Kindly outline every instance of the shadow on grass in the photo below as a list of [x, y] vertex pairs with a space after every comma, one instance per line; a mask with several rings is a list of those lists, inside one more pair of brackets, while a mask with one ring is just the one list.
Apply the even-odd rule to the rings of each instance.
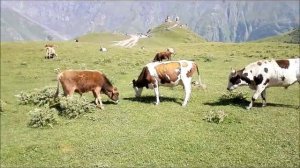
[[[288, 108], [299, 109], [299, 106], [295, 105], [282, 104], [278, 103], [268, 103], [268, 101], [266, 106], [269, 107], [267, 106], [278, 107], [283, 107]], [[254, 102], [254, 107], [262, 107], [262, 103], [260, 102]]]
[[[102, 103], [105, 104], [111, 104], [116, 105], [118, 104], [110, 100], [103, 101], [102, 99]], [[95, 101], [90, 101], [91, 104], [95, 104]]]
[[[247, 99], [230, 98], [226, 99], [222, 98], [218, 98], [220, 99], [214, 102], [208, 102], [204, 103], [205, 105], [214, 106], [225, 106], [230, 105], [239, 107], [244, 108], [249, 105], [250, 101], [245, 100]], [[267, 102], [267, 106], [277, 107], [281, 107], [290, 108], [299, 109], [299, 107], [294, 105], [281, 104], [277, 103], [271, 103]], [[253, 105], [253, 107], [262, 107], [262, 102], [258, 102], [262, 100], [256, 100]]]
[[245, 106], [249, 105], [250, 102], [244, 99], [232, 98], [225, 99], [223, 98], [219, 98], [217, 101], [213, 102], [208, 102], [204, 103], [205, 105], [216, 106], [221, 106], [230, 105], [242, 107], [244, 108]]
[[[156, 97], [154, 96], [143, 96], [139, 97], [132, 97], [124, 98], [122, 99], [127, 100], [135, 102], [139, 102], [148, 104], [152, 104], [156, 101]], [[178, 98], [164, 97], [160, 97], [160, 102], [166, 102], [166, 101], [170, 102], [174, 102], [181, 105], [182, 104], [181, 100], [179, 103]]]

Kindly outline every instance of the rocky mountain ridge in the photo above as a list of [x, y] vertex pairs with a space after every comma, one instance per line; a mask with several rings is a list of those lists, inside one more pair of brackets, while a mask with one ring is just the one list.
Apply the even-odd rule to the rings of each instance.
[[[15, 12], [27, 19], [28, 24], [34, 24], [29, 20], [33, 20], [41, 25], [49, 31], [45, 31], [57, 40], [71, 39], [89, 32], [100, 32], [104, 31], [128, 33], [145, 33], [150, 29], [159, 25], [163, 22], [168, 15], [173, 20], [177, 17], [192, 30], [209, 41], [238, 42], [249, 41], [258, 39], [283, 33], [299, 27], [299, 1], [228, 1], [224, 0], [222, 1], [123, 1], [1, 1], [1, 34], [11, 34], [4, 40], [1, 36], [1, 40], [8, 41], [14, 33], [10, 32], [3, 32], [11, 29], [9, 24], [3, 24], [3, 19], [7, 22], [14, 19], [8, 19], [3, 9], [5, 8]], [[23, 38], [25, 41], [30, 39]]]

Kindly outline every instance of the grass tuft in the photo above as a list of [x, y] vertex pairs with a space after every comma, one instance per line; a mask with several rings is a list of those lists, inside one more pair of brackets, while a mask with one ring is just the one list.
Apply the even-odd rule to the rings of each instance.
[[218, 110], [220, 111], [210, 111], [208, 112], [203, 120], [205, 120], [205, 121], [218, 124], [223, 122], [226, 117], [229, 116], [222, 110]]

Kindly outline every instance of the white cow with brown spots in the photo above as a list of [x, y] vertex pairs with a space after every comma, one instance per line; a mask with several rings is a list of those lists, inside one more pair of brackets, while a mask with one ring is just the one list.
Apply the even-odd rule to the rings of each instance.
[[157, 106], [160, 102], [159, 97], [159, 85], [164, 86], [173, 87], [179, 85], [183, 85], [185, 92], [185, 98], [183, 102], [182, 106], [186, 106], [188, 101], [190, 97], [192, 86], [191, 88], [191, 84], [192, 76], [196, 70], [198, 74], [198, 80], [200, 87], [205, 88], [205, 85], [201, 83], [198, 67], [196, 63], [192, 61], [181, 60], [179, 61], [153, 62], [148, 64], [144, 67], [137, 80], [132, 81], [135, 92], [136, 97], [140, 97], [143, 89], [143, 87], [154, 89], [156, 97], [156, 101], [155, 103]]
[[294, 58], [296, 59], [274, 60], [266, 61], [268, 60], [262, 60], [252, 63], [248, 65], [242, 69], [237, 71], [233, 69], [229, 76], [229, 79], [227, 89], [231, 91], [239, 86], [248, 85], [251, 89], [256, 90], [249, 105], [246, 109], [251, 109], [255, 100], [261, 95], [263, 102], [263, 106], [266, 106], [266, 88], [271, 87], [275, 87], [275, 86], [288, 88], [288, 87], [296, 82], [300, 82], [300, 58]]

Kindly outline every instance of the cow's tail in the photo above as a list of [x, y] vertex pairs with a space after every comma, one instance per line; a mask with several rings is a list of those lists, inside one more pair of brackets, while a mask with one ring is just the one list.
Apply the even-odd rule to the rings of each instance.
[[206, 89], [206, 85], [203, 83], [202, 82], [199, 71], [198, 65], [195, 63], [194, 64], [197, 70], [198, 78], [198, 84], [194, 83], [199, 86], [203, 89]]
[[62, 74], [60, 72], [57, 77], [57, 89], [55, 95], [54, 94], [54, 99], [56, 99], [58, 97], [59, 93], [60, 82], [60, 78]]

